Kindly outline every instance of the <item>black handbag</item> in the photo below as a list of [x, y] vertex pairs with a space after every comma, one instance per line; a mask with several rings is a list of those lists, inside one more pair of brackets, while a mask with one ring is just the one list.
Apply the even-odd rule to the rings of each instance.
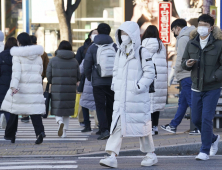
[[85, 81], [85, 74], [83, 74], [85, 73], [81, 74], [80, 78], [80, 82], [78, 88], [77, 86], [77, 91], [81, 93], [82, 92], [83, 92]]
[[51, 93], [49, 93], [49, 83], [47, 83], [46, 88], [44, 94], [43, 94], [45, 99], [46, 113], [47, 114], [41, 116], [44, 118], [47, 118], [48, 116], [49, 108], [51, 97]]
[[[149, 88], [149, 93], [154, 93], [155, 92], [154, 79]], [[143, 47], [140, 47], [139, 52], [141, 62], [142, 64], [142, 60], [141, 51]], [[155, 74], [155, 78], [157, 78], [157, 75], [156, 66], [154, 63]], [[149, 59], [152, 60], [152, 57]]]

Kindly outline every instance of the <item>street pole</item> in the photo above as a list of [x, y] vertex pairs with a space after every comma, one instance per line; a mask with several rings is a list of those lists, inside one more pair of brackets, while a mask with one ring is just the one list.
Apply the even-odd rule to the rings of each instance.
[[220, 17], [220, 28], [222, 28], [222, 15], [221, 17], [222, 13], [221, 11], [222, 7], [222, 0], [220, 0], [220, 8], [219, 6], [220, 10], [219, 8], [220, 14], [219, 13]]
[[29, 0], [22, 0], [22, 5], [23, 19], [23, 31], [28, 33], [28, 35], [30, 31], [28, 30], [30, 30], [29, 27], [30, 23], [29, 25]]
[[5, 0], [1, 0], [1, 29], [5, 36], [5, 25], [6, 21], [5, 23], [6, 19], [6, 17], [5, 14], [6, 16], [5, 9], [6, 7]]

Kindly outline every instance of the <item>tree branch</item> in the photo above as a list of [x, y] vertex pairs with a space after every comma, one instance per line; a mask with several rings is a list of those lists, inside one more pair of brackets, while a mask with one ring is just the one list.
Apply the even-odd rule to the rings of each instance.
[[[72, 6], [71, 4], [71, 9], [72, 13], [77, 9], [81, 1], [82, 0], [76, 0], [74, 4]], [[70, 0], [70, 1], [71, 1], [72, 0]]]

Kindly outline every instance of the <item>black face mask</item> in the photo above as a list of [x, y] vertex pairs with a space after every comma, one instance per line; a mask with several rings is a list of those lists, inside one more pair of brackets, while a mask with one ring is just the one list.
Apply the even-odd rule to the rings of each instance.
[[175, 39], [178, 35], [177, 36], [174, 32], [174, 34]]

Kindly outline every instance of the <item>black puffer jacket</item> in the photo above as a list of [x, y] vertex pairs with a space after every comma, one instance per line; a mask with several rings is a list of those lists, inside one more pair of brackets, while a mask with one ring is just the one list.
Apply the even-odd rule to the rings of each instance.
[[[94, 45], [96, 44], [100, 45], [109, 44], [113, 43], [113, 42], [112, 38], [108, 35], [102, 34], [100, 34], [96, 36], [94, 40], [94, 44], [91, 45], [88, 49], [85, 56], [84, 65], [84, 72], [88, 80], [92, 82], [92, 86], [96, 86], [107, 85], [111, 86], [112, 81], [112, 77], [100, 77], [97, 71], [94, 66], [97, 64], [97, 54], [98, 46]], [[113, 46], [117, 52], [117, 47], [115, 43]], [[92, 81], [91, 79], [92, 76]]]
[[10, 54], [10, 49], [7, 49], [0, 53], [0, 107], [8, 90], [10, 86], [11, 77], [12, 73], [12, 56]]
[[79, 64], [79, 66], [85, 57], [85, 55], [86, 51], [85, 51], [91, 44], [91, 39], [89, 38], [85, 40], [84, 45], [78, 48], [76, 55], [76, 60], [77, 60]]
[[51, 59], [48, 65], [46, 75], [47, 75], [48, 83], [52, 85], [51, 90], [52, 100], [51, 98], [52, 103], [52, 107], [51, 112], [52, 115], [61, 116], [70, 116], [74, 114], [75, 101], [76, 97], [76, 83], [81, 80], [80, 79], [80, 74], [79, 65], [77, 61], [74, 57], [74, 53], [72, 51], [64, 50], [58, 50], [55, 57]]

